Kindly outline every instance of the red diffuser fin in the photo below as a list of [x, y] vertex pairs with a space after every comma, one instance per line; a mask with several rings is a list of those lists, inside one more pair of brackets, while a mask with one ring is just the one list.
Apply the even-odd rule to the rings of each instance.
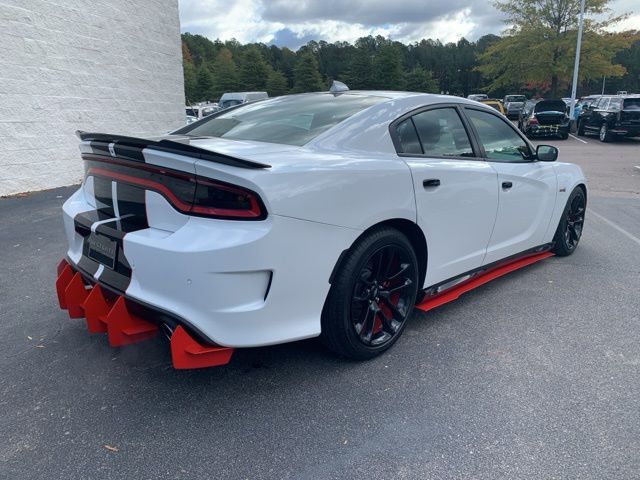
[[158, 326], [139, 317], [129, 312], [124, 298], [120, 296], [109, 312], [106, 319], [109, 345], [113, 347], [123, 346], [145, 340], [154, 337], [158, 330]]
[[186, 369], [203, 368], [224, 365], [229, 362], [233, 353], [234, 349], [226, 347], [215, 347], [202, 345], [191, 337], [182, 326], [178, 326], [174, 331], [171, 337], [171, 350], [173, 365], [175, 369]]

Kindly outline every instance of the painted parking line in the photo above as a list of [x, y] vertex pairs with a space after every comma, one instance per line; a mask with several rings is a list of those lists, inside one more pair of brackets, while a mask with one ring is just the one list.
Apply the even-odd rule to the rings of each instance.
[[591, 209], [588, 209], [588, 213], [593, 215], [613, 228], [640, 246], [640, 239], [627, 231], [615, 223], [601, 215]]
[[585, 144], [589, 143], [588, 142], [576, 137], [577, 136], [575, 136], [571, 134], [569, 134], [570, 137], [576, 140]]

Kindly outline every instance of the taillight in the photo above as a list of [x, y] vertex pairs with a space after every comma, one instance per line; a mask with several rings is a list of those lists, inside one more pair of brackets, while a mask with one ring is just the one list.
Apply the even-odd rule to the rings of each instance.
[[529, 121], [529, 124], [538, 124], [538, 121], [536, 117], [531, 117]]
[[196, 175], [143, 163], [141, 164], [128, 161], [84, 155], [86, 176], [95, 176], [109, 179], [159, 193], [177, 210], [184, 214], [233, 220], [261, 220], [267, 217], [266, 209], [258, 194], [246, 188], [211, 179], [200, 177]]
[[259, 198], [255, 193], [237, 186], [220, 183], [216, 181], [200, 177], [196, 177], [196, 187], [194, 199], [191, 209], [191, 213], [206, 216], [233, 219], [262, 219], [266, 217], [263, 205]]

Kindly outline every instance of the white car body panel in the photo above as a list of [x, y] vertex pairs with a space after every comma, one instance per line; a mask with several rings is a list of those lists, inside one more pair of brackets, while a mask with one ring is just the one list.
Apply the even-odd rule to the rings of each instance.
[[[381, 222], [400, 219], [418, 225], [427, 240], [428, 260], [423, 287], [431, 286], [517, 253], [551, 242], [569, 193], [586, 179], [578, 166], [559, 162], [495, 163], [479, 159], [444, 159], [400, 157], [396, 152], [388, 125], [400, 116], [425, 105], [455, 101], [447, 96], [393, 92], [370, 92], [389, 99], [361, 111], [301, 147], [253, 141], [175, 136], [170, 139], [231, 157], [269, 164], [270, 168], [245, 168], [152, 149], [142, 150], [147, 164], [209, 178], [250, 189], [261, 197], [269, 216], [261, 221], [224, 220], [191, 216], [178, 211], [159, 193], [147, 190], [144, 197], [148, 227], [124, 235], [123, 250], [132, 270], [125, 295], [181, 319], [213, 343], [233, 347], [250, 347], [280, 343], [319, 335], [322, 308], [330, 288], [330, 277], [340, 258], [366, 230]], [[64, 203], [64, 223], [69, 245], [66, 257], [76, 266], [82, 257], [83, 239], [74, 229], [76, 215], [96, 209], [97, 201], [92, 176], [88, 176], [80, 189]], [[440, 178], [441, 186], [425, 190], [421, 182], [427, 178]], [[512, 181], [514, 187], [505, 193], [500, 187], [502, 181]], [[454, 99], [460, 104], [482, 105], [465, 99]], [[80, 146], [83, 153], [92, 151], [87, 141]]]
[[[482, 265], [495, 222], [498, 205], [497, 174], [488, 162], [480, 162], [476, 160], [419, 158], [405, 157], [405, 161], [412, 170], [418, 214], [417, 223], [424, 232], [427, 242], [429, 259], [424, 286], [430, 286], [451, 278], [461, 273], [475, 269]], [[422, 183], [426, 179], [437, 179], [441, 182], [440, 186], [425, 188]]]
[[[557, 187], [557, 181], [553, 163], [548, 162], [506, 163], [488, 162], [498, 174], [499, 196], [498, 214], [483, 264], [488, 264], [524, 251], [551, 241], [547, 236], [548, 226], [555, 207]], [[507, 190], [502, 188], [502, 182], [511, 182], [513, 186]]]

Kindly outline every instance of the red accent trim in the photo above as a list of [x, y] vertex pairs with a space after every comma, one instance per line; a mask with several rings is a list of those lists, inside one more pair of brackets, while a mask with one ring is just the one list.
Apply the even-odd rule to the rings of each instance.
[[[189, 204], [181, 200], [166, 186], [160, 183], [150, 180], [132, 176], [96, 167], [90, 167], [87, 173], [87, 176], [96, 175], [121, 181], [127, 183], [143, 187], [150, 190], [156, 191], [162, 195], [179, 211], [186, 214], [193, 213], [205, 215], [224, 217], [257, 218], [261, 216], [261, 211], [260, 206], [254, 194], [241, 188], [236, 188], [218, 183], [210, 180], [205, 180], [197, 178], [187, 178], [184, 180], [195, 181], [195, 183], [241, 194], [249, 197], [251, 206], [249, 210], [244, 210], [226, 209]], [[158, 173], [164, 173], [159, 168]]]
[[133, 314], [128, 311], [124, 297], [120, 296], [115, 303], [109, 312], [106, 318], [107, 329], [109, 345], [113, 347], [117, 347], [134, 343], [151, 338], [157, 333], [158, 327], [156, 324], [149, 322]]
[[57, 295], [59, 305], [61, 309], [67, 309], [67, 304], [65, 295], [65, 291], [74, 276], [74, 273], [70, 265], [67, 264], [58, 275], [55, 284]]
[[[158, 331], [158, 326], [130, 312], [123, 296], [118, 296], [114, 304], [110, 301], [99, 284], [95, 284], [91, 289], [87, 289], [80, 273], [73, 270], [70, 264], [61, 262], [61, 270], [56, 282], [56, 289], [61, 308], [68, 309], [70, 318], [86, 317], [87, 328], [90, 333], [107, 333], [110, 346], [117, 347], [134, 343], [153, 337]], [[171, 351], [174, 368], [181, 369], [202, 368], [228, 364], [233, 353], [233, 348], [203, 345], [191, 337], [181, 325], [174, 330], [171, 339]]]
[[66, 259], [62, 259], [57, 266], [57, 273], [58, 277], [60, 276], [65, 267], [69, 265], [69, 264]]
[[464, 293], [474, 289], [504, 275], [547, 258], [553, 256], [553, 253], [546, 251], [515, 260], [511, 262], [504, 264], [473, 277], [467, 281], [453, 287], [434, 296], [427, 298], [420, 303], [416, 308], [425, 312], [457, 299]]
[[107, 324], [106, 322], [107, 316], [112, 307], [105, 297], [99, 284], [96, 284], [90, 292], [83, 305], [88, 332], [93, 333], [107, 333]]
[[174, 331], [171, 337], [171, 350], [173, 365], [175, 369], [184, 369], [203, 368], [228, 364], [234, 351], [234, 348], [204, 346], [199, 343], [190, 336], [182, 326], [178, 326]]
[[84, 317], [84, 313], [83, 304], [89, 293], [86, 289], [80, 273], [77, 271], [67, 286], [64, 294], [67, 307], [70, 318], [80, 318]]

